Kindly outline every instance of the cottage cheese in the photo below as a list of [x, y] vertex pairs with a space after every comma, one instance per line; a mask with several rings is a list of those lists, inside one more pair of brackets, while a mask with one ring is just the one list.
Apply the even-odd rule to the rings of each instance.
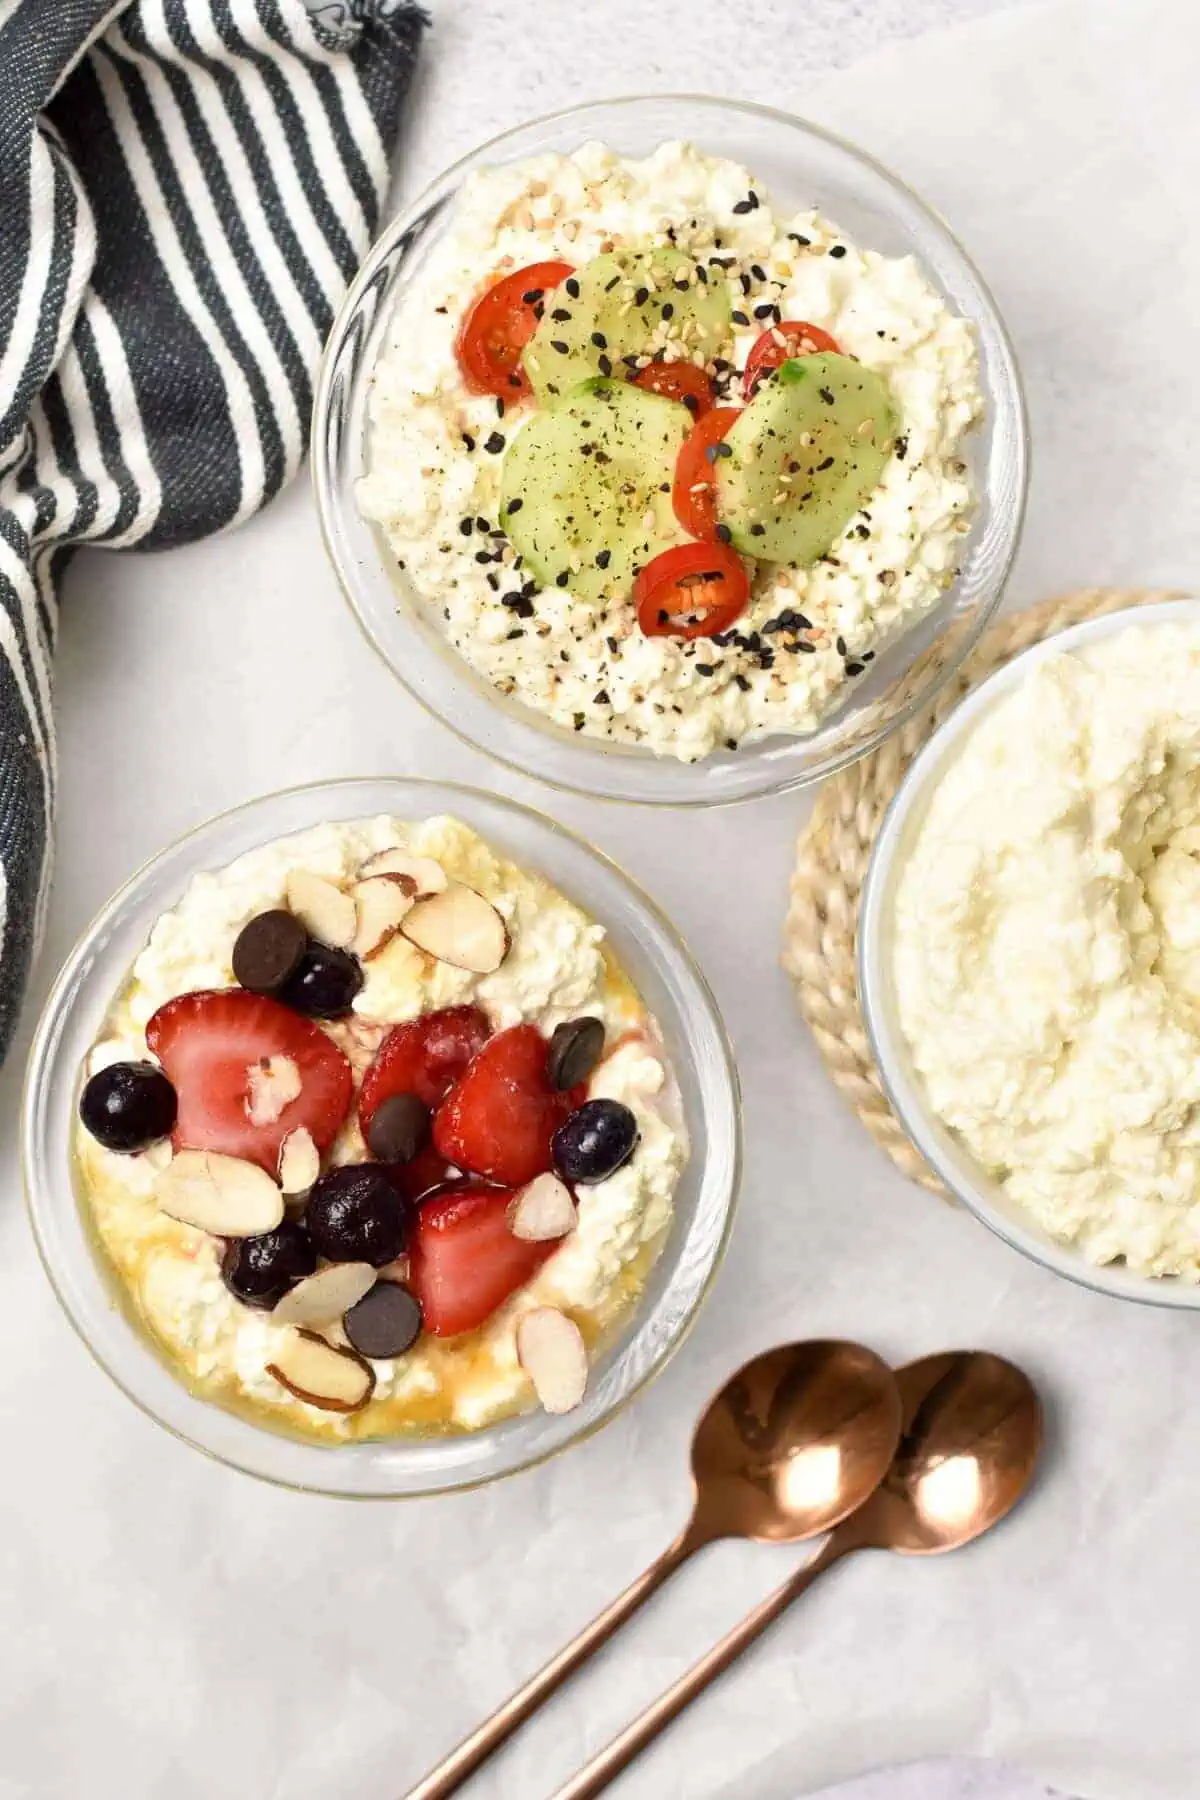
[[[370, 400], [369, 471], [358, 486], [361, 511], [380, 526], [418, 596], [432, 609], [453, 646], [497, 688], [573, 732], [640, 745], [688, 761], [771, 734], [810, 732], [883, 642], [932, 607], [952, 582], [974, 502], [962, 441], [982, 408], [972, 327], [949, 311], [911, 257], [893, 258], [856, 246], [817, 212], [778, 215], [742, 167], [682, 143], [666, 143], [644, 161], [630, 161], [593, 142], [570, 156], [551, 154], [473, 174], [464, 187], [456, 220], [395, 317], [375, 369]], [[759, 564], [749, 609], [737, 626], [751, 646], [641, 634], [629, 595], [615, 595], [601, 610], [556, 587], [537, 593], [527, 622], [503, 602], [515, 587], [511, 548], [499, 571], [476, 561], [480, 539], [459, 529], [468, 518], [497, 533], [502, 452], [531, 410], [468, 394], [460, 378], [453, 344], [464, 314], [489, 277], [550, 257], [579, 265], [609, 247], [665, 242], [669, 227], [679, 247], [701, 259], [733, 258], [726, 271], [709, 262], [710, 277], [727, 280], [736, 312], [728, 387], [765, 325], [753, 310], [774, 301], [785, 318], [805, 320], [831, 331], [844, 351], [885, 375], [902, 422], [897, 448], [873, 497], [820, 562], [806, 570]], [[781, 634], [774, 623], [788, 609], [803, 615], [804, 630]]]
[[1135, 627], [1037, 665], [1023, 685], [988, 711], [940, 780], [898, 882], [894, 927], [894, 964], [900, 1022], [932, 1106], [1009, 1195], [1049, 1233], [1098, 1264], [1121, 1260], [1140, 1273], [1200, 1281], [1200, 627], [1172, 624]]
[[[160, 1005], [181, 992], [232, 985], [231, 948], [246, 919], [282, 902], [287, 871], [300, 867], [335, 880], [347, 879], [374, 853], [400, 844], [433, 858], [491, 900], [506, 920], [513, 947], [499, 971], [482, 978], [429, 960], [400, 938], [371, 964], [351, 1022], [328, 1027], [361, 1072], [387, 1026], [443, 1006], [470, 1003], [484, 1007], [497, 1029], [530, 1021], [546, 1032], [582, 1012], [604, 1019], [611, 1051], [591, 1077], [590, 1095], [618, 1098], [635, 1112], [641, 1136], [633, 1159], [607, 1180], [580, 1190], [578, 1227], [527, 1287], [515, 1294], [480, 1330], [449, 1341], [423, 1336], [406, 1356], [376, 1363], [375, 1396], [362, 1412], [343, 1417], [300, 1402], [266, 1372], [285, 1329], [234, 1299], [220, 1277], [218, 1243], [158, 1211], [153, 1190], [165, 1147], [132, 1157], [111, 1154], [79, 1127], [76, 1151], [82, 1197], [127, 1309], [200, 1393], [291, 1432], [339, 1441], [423, 1429], [475, 1429], [529, 1405], [533, 1392], [516, 1359], [515, 1328], [521, 1313], [540, 1304], [568, 1310], [593, 1345], [632, 1307], [667, 1229], [687, 1147], [677, 1094], [652, 1019], [606, 946], [603, 928], [542, 878], [502, 858], [465, 825], [445, 816], [410, 825], [382, 818], [320, 826], [249, 852], [223, 870], [196, 876], [177, 906], [157, 921], [93, 1053], [90, 1069], [147, 1055], [144, 1026]], [[349, 1121], [333, 1151], [334, 1162], [364, 1154], [356, 1123]]]

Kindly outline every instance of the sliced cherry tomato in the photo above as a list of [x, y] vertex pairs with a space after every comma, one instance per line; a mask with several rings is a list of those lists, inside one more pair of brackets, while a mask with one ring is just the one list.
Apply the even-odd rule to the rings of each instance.
[[715, 486], [712, 450], [727, 434], [740, 412], [739, 408], [718, 407], [708, 411], [693, 427], [678, 453], [672, 491], [673, 510], [678, 521], [694, 538], [716, 541]]
[[652, 362], [637, 372], [633, 379], [633, 385], [685, 405], [697, 420], [713, 409], [713, 387], [710, 377], [700, 368], [687, 362], [663, 363]]
[[840, 347], [835, 339], [821, 328], [805, 321], [785, 321], [764, 331], [750, 349], [743, 375], [743, 389], [746, 399], [751, 398], [761, 379], [786, 360], [820, 352], [840, 353]]
[[520, 360], [522, 350], [537, 328], [541, 299], [573, 273], [572, 266], [556, 260], [529, 265], [499, 279], [478, 298], [464, 319], [456, 344], [456, 355], [468, 390], [477, 393], [493, 393], [508, 399], [528, 395], [532, 390]]
[[640, 571], [633, 590], [641, 630], [648, 635], [672, 635], [687, 638], [711, 636], [728, 628], [743, 612], [749, 597], [749, 581], [738, 555], [723, 544], [695, 543], [675, 547], [657, 556]]

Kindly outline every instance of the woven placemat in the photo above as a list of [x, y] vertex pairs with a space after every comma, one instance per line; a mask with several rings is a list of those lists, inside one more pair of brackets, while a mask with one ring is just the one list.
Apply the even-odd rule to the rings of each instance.
[[795, 983], [799, 1004], [832, 1079], [874, 1139], [906, 1175], [945, 1197], [945, 1190], [901, 1128], [886, 1099], [870, 1051], [859, 1004], [855, 966], [855, 944], [859, 898], [872, 847], [886, 808], [910, 763], [931, 734], [972, 687], [1030, 645], [1089, 618], [1180, 596], [1167, 591], [1096, 588], [1075, 591], [998, 620], [929, 707], [917, 714], [879, 748], [824, 785], [799, 841], [784, 932], [784, 966]]

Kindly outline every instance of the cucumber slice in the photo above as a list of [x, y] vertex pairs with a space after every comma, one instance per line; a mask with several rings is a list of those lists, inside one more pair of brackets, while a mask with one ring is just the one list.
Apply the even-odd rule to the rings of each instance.
[[622, 382], [596, 379], [555, 404], [534, 414], [509, 444], [501, 474], [501, 522], [531, 575], [547, 587], [556, 583], [594, 602], [609, 594], [628, 593], [640, 565], [686, 537], [672, 511], [670, 488], [677, 454], [693, 420], [685, 406]]
[[523, 363], [539, 401], [545, 404], [563, 396], [591, 377], [623, 374], [622, 358], [674, 346], [690, 360], [698, 349], [707, 360], [728, 348], [732, 328], [727, 282], [705, 266], [703, 279], [694, 260], [672, 245], [644, 249], [615, 251], [589, 261], [545, 299], [542, 319], [523, 353]]
[[886, 383], [878, 374], [842, 354], [822, 353], [786, 361], [760, 388], [727, 434], [717, 461], [717, 512], [738, 551], [768, 560], [799, 566], [809, 565], [828, 549], [877, 486], [893, 448], [897, 418]]

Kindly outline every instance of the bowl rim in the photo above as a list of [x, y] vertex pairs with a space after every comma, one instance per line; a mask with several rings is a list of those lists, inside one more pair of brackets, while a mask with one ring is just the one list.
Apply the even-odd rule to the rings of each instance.
[[[309, 462], [321, 540], [344, 602], [368, 645], [407, 694], [469, 749], [528, 779], [536, 779], [559, 793], [580, 794], [605, 803], [693, 810], [740, 805], [811, 787], [847, 768], [876, 749], [938, 695], [976, 645], [1002, 601], [1023, 534], [1030, 479], [1031, 444], [1028, 403], [1014, 343], [989, 283], [940, 209], [879, 159], [849, 138], [796, 113], [762, 103], [699, 92], [668, 90], [600, 97], [525, 118], [474, 145], [430, 181], [384, 224], [337, 307], [323, 346], [315, 384], [309, 436]], [[352, 575], [339, 555], [331, 521], [336, 509], [335, 482], [325, 453], [337, 362], [348, 323], [398, 240], [435, 200], [452, 191], [465, 171], [519, 135], [606, 108], [617, 110], [651, 104], [673, 104], [758, 118], [823, 142], [866, 169], [905, 204], [914, 206], [940, 232], [978, 290], [999, 347], [1001, 378], [1007, 383], [1014, 414], [1015, 490], [1008, 513], [1007, 540], [993, 579], [991, 595], [956, 635], [951, 652], [937, 660], [924, 683], [883, 722], [810, 768], [778, 778], [745, 794], [686, 795], [610, 794], [524, 762], [515, 754], [478, 741], [404, 676], [358, 604]], [[540, 729], [542, 720], [529, 708], [529, 729]], [[803, 742], [805, 733], [779, 734]], [[745, 754], [753, 756], [758, 745], [752, 742]], [[370, 378], [366, 365], [357, 380]]]
[[1171, 1283], [1171, 1278], [1141, 1275], [1125, 1267], [1089, 1263], [1080, 1252], [1057, 1242], [996, 1204], [989, 1196], [990, 1179], [966, 1149], [960, 1149], [923, 1099], [919, 1078], [907, 1068], [908, 1056], [889, 996], [890, 900], [905, 859], [900, 841], [959, 745], [991, 707], [1019, 686], [1033, 666], [1090, 642], [1129, 630], [1200, 620], [1200, 597], [1181, 596], [1092, 617], [1028, 646], [978, 684], [940, 724], [910, 764], [888, 806], [874, 843], [862, 889], [855, 961], [865, 1029], [884, 1092], [903, 1129], [950, 1193], [996, 1236], [1042, 1268], [1105, 1297], [1173, 1311], [1200, 1310], [1200, 1284]]
[[[723, 1013], [700, 962], [665, 910], [621, 864], [578, 832], [527, 803], [462, 781], [395, 774], [329, 777], [269, 790], [202, 818], [141, 862], [90, 918], [63, 959], [40, 1010], [23, 1073], [18, 1109], [18, 1156], [23, 1202], [39, 1261], [62, 1312], [93, 1363], [145, 1417], [176, 1440], [218, 1464], [284, 1491], [350, 1501], [394, 1502], [471, 1492], [534, 1469], [592, 1438], [639, 1397], [660, 1376], [688, 1338], [714, 1286], [728, 1250], [742, 1192], [745, 1157], [744, 1109], [739, 1067]], [[39, 1208], [48, 1203], [34, 1196], [38, 1102], [55, 1069], [55, 1028], [72, 982], [111, 920], [165, 861], [208, 832], [257, 809], [338, 790], [366, 789], [398, 781], [445, 796], [483, 800], [561, 838], [598, 863], [626, 889], [636, 906], [670, 941], [695, 989], [691, 1004], [699, 1004], [713, 1033], [729, 1107], [729, 1181], [720, 1230], [690, 1308], [660, 1352], [628, 1390], [563, 1440], [468, 1479], [417, 1486], [398, 1492], [356, 1492], [314, 1480], [296, 1480], [247, 1464], [165, 1418], [129, 1383], [93, 1341], [59, 1279], [42, 1233]], [[140, 1355], [153, 1357], [154, 1351], [130, 1325]], [[307, 1448], [328, 1453], [348, 1446], [321, 1445], [302, 1440]], [[171, 1377], [187, 1391], [187, 1385], [172, 1366]], [[282, 1435], [257, 1426], [268, 1439]], [[96, 1249], [89, 1243], [87, 1253], [97, 1262]], [[538, 1414], [513, 1415], [516, 1421]]]

